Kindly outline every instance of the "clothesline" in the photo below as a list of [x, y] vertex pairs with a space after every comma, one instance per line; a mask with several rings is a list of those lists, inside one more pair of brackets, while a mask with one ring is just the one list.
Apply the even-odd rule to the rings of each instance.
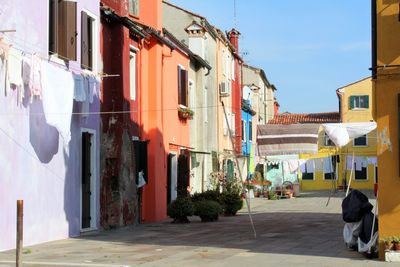
[[[74, 66], [68, 66], [68, 67], [55, 61], [51, 60], [51, 56], [45, 56], [39, 52], [34, 52], [24, 50], [26, 49], [19, 48], [22, 46], [26, 46], [35, 47], [35, 46], [31, 44], [25, 43], [22, 45], [18, 42], [17, 42], [6, 35], [4, 35], [4, 34], [0, 36], [0, 42], [4, 36], [8, 41], [12, 47], [10, 48], [12, 48], [19, 51], [20, 52], [24, 55], [28, 54], [29, 55], [35, 55], [41, 59], [45, 61], [51, 62], [56, 64], [61, 67], [69, 71], [80, 72], [83, 70], [79, 68], [75, 68]], [[101, 73], [93, 73], [91, 74], [97, 77], [112, 77], [116, 75], [108, 74], [103, 72]], [[50, 52], [58, 58], [69, 61], [71, 59], [69, 59], [52, 51], [48, 51]], [[86, 68], [90, 68], [90, 67], [83, 64], [80, 65]], [[20, 38], [16, 37], [13, 38], [19, 39], [22, 40]]]

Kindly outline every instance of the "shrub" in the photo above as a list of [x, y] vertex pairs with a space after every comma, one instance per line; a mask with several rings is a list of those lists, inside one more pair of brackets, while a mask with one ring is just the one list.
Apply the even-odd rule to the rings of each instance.
[[239, 193], [234, 191], [232, 192], [223, 192], [221, 195], [221, 203], [223, 207], [224, 211], [224, 215], [228, 216], [232, 216], [236, 215], [237, 211], [241, 209], [243, 206], [243, 201]]
[[190, 198], [184, 197], [178, 197], [178, 198], [168, 205], [167, 213], [170, 218], [174, 219], [172, 223], [189, 223], [188, 216], [192, 216], [194, 212], [194, 208]]
[[200, 193], [195, 193], [191, 198], [191, 199], [193, 203], [204, 200], [211, 200], [219, 203], [220, 201], [220, 194], [218, 191], [214, 190], [210, 190]]
[[217, 221], [219, 215], [222, 211], [222, 207], [221, 206], [218, 202], [211, 200], [201, 200], [194, 203], [195, 210], [194, 214], [201, 217], [202, 222], [206, 222]]

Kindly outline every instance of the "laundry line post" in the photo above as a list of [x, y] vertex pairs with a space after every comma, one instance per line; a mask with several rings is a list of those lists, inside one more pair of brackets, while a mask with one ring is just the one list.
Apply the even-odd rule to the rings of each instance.
[[351, 183], [353, 173], [354, 167], [354, 152], [353, 150], [352, 159], [352, 165], [350, 174], [349, 181], [346, 193], [346, 198], [349, 193], [349, 191]]
[[[228, 130], [229, 139], [230, 139], [232, 147], [235, 160], [239, 175], [240, 182], [243, 184], [242, 178], [242, 174], [237, 157], [235, 148], [233, 140], [229, 122], [226, 112], [224, 103], [221, 99], [221, 102], [225, 119], [227, 124]], [[251, 225], [254, 235], [255, 239], [257, 236], [257, 235], [253, 221], [251, 214], [250, 204], [250, 200], [247, 195], [246, 193], [246, 203], [248, 211], [248, 213]], [[244, 189], [244, 184], [243, 187]]]
[[22, 260], [23, 240], [23, 200], [17, 200], [17, 218], [16, 237], [16, 267], [21, 267], [22, 265]]

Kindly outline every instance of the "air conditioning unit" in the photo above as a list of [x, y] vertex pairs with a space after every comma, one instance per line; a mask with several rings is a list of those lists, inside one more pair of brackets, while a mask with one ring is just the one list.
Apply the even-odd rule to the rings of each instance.
[[223, 96], [229, 96], [230, 94], [230, 87], [228, 83], [224, 82], [223, 81], [220, 85], [220, 95]]

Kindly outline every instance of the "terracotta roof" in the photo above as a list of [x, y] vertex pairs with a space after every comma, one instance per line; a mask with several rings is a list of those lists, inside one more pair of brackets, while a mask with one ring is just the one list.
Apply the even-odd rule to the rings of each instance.
[[314, 123], [336, 123], [340, 122], [340, 116], [339, 112], [328, 112], [324, 113], [311, 113], [301, 114], [283, 113], [275, 115], [274, 119], [270, 120], [267, 124], [291, 124]]

